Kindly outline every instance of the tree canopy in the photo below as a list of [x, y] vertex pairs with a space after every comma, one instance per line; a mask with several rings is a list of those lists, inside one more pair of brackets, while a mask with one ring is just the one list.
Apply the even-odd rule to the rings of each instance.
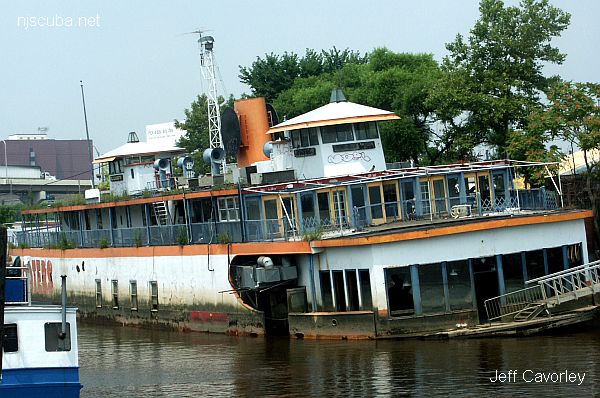
[[457, 128], [460, 133], [469, 135], [471, 144], [487, 144], [496, 149], [498, 157], [505, 157], [510, 130], [527, 129], [529, 114], [540, 106], [540, 96], [555, 78], [543, 75], [543, 65], [550, 63], [561, 64], [566, 56], [550, 43], [568, 27], [570, 15], [549, 4], [548, 0], [522, 0], [519, 6], [505, 6], [501, 0], [480, 0], [480, 16], [466, 39], [459, 35], [446, 46], [450, 54], [444, 58], [441, 68], [444, 73], [432, 93], [430, 101], [442, 123], [449, 129], [452, 136]]

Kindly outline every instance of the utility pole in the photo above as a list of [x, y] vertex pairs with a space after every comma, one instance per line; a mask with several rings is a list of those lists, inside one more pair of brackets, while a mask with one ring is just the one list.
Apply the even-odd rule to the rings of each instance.
[[85, 101], [84, 94], [84, 89], [82, 80], [80, 80], [81, 94], [82, 98], [84, 118], [85, 122], [86, 136], [88, 146], [89, 162], [90, 162], [91, 178], [92, 188], [95, 189], [95, 180], [93, 164], [93, 160], [92, 145], [89, 136], [88, 124], [87, 117]]

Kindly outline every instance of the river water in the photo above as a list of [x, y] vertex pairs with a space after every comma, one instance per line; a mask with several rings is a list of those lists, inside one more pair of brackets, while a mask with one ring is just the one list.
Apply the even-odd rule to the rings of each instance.
[[[600, 328], [539, 337], [434, 341], [407, 340], [393, 341], [318, 341], [277, 338], [258, 338], [143, 330], [134, 328], [79, 324], [80, 355], [80, 376], [83, 386], [81, 397], [126, 397], [277, 396], [281, 397], [330, 396], [476, 396], [491, 394], [495, 396], [514, 396], [518, 395], [567, 397], [600, 396], [600, 337]], [[496, 380], [496, 371], [517, 371], [506, 375], [503, 384]], [[566, 382], [565, 371], [574, 374], [575, 382]], [[542, 382], [536, 382], [536, 373], [541, 373]], [[562, 381], [552, 382], [562, 373]]]

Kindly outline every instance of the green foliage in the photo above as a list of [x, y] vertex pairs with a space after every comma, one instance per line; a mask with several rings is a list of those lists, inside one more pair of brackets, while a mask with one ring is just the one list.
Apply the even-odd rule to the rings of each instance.
[[220, 233], [217, 237], [217, 242], [221, 244], [228, 244], [232, 243], [233, 240], [229, 232], [222, 232], [224, 233]]
[[442, 69], [444, 73], [435, 87], [429, 101], [445, 129], [444, 133], [450, 141], [459, 135], [470, 135], [476, 144], [485, 143], [496, 148], [499, 155], [504, 156], [510, 130], [527, 129], [528, 115], [540, 105], [539, 93], [546, 90], [553, 79], [543, 76], [542, 65], [550, 63], [561, 64], [566, 57], [550, 41], [568, 27], [570, 15], [549, 4], [548, 0], [522, 0], [519, 6], [505, 7], [501, 0], [482, 0], [480, 4], [480, 18], [475, 24], [466, 40], [460, 35], [446, 46], [450, 53], [443, 61]]
[[71, 206], [82, 205], [86, 204], [85, 196], [82, 194], [73, 194], [75, 195], [70, 195], [59, 201], [56, 201], [50, 204], [50, 207], [56, 208], [60, 207]]
[[140, 230], [136, 230], [134, 234], [134, 241], [135, 247], [139, 247], [143, 246], [143, 238], [142, 233]]
[[[179, 147], [185, 148], [188, 153], [190, 153], [194, 161], [194, 170], [197, 175], [206, 174], [210, 174], [210, 166], [205, 163], [202, 157], [204, 150], [210, 147], [209, 138], [208, 107], [207, 97], [203, 94], [196, 99], [190, 106], [191, 107], [185, 110], [185, 121], [181, 121], [175, 120], [176, 127], [186, 131], [186, 133], [177, 143]], [[233, 107], [233, 97], [230, 97], [226, 102], [221, 96], [218, 102], [224, 104], [221, 111], [226, 107]]]
[[23, 242], [20, 242], [18, 245], [19, 248], [22, 249], [27, 249], [31, 247], [27, 244], [28, 243]]
[[20, 220], [20, 214], [23, 208], [23, 205], [0, 205], [0, 224], [8, 224]]
[[54, 244], [50, 244], [47, 248], [52, 249], [57, 249], [62, 250], [73, 249], [77, 247], [76, 243], [68, 239], [65, 233], [61, 233], [58, 241]]
[[106, 238], [101, 238], [99, 241], [99, 248], [102, 249], [108, 248], [110, 245], [110, 243], [108, 239]]
[[124, 192], [120, 194], [115, 194], [108, 192], [106, 193], [101, 193], [101, 201], [104, 202], [117, 202], [122, 201], [129, 200], [132, 198], [125, 192]]
[[153, 196], [151, 191], [147, 188], [145, 188], [142, 193], [142, 197], [145, 198], [149, 198]]
[[[546, 147], [546, 139], [536, 131], [526, 131], [516, 130], [509, 133], [507, 146], [511, 159], [535, 162], [559, 162], [561, 158], [562, 154], [556, 146], [551, 146], [548, 150]], [[525, 167], [518, 170], [519, 174], [523, 175], [526, 186], [532, 186], [536, 187], [544, 185], [547, 174], [545, 167], [539, 167]], [[556, 169], [552, 171], [556, 174]]]
[[302, 240], [311, 242], [309, 241], [321, 240], [323, 235], [323, 229], [320, 227], [316, 228], [303, 231]]
[[102, 181], [97, 184], [97, 188], [101, 191], [108, 191], [110, 188], [110, 182], [108, 181]]
[[296, 54], [286, 52], [282, 55], [266, 54], [264, 58], [257, 57], [250, 67], [240, 67], [240, 81], [250, 86], [253, 95], [265, 97], [269, 102], [274, 100], [284, 91], [289, 89], [294, 85], [297, 78], [307, 78], [335, 72], [341, 69], [348, 64], [358, 64], [366, 62], [367, 56], [362, 56], [358, 53], [348, 49], [339, 50], [335, 47], [328, 51], [317, 52], [311, 49], [307, 49], [305, 55], [301, 58]]
[[177, 237], [177, 241], [180, 246], [183, 246], [188, 244], [189, 242], [187, 234], [187, 231], [185, 227], [180, 227], [178, 230]]

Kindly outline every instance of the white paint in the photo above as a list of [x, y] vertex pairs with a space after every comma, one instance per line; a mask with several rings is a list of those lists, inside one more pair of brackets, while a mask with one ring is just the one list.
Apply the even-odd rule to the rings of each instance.
[[18, 352], [3, 352], [3, 369], [41, 368], [78, 367], [78, 347], [76, 317], [76, 308], [67, 308], [67, 321], [70, 325], [71, 351], [45, 352], [45, 336], [44, 323], [49, 322], [62, 322], [61, 307], [57, 306], [23, 306], [15, 307], [7, 306], [5, 310], [4, 324], [17, 324], [18, 342]]

